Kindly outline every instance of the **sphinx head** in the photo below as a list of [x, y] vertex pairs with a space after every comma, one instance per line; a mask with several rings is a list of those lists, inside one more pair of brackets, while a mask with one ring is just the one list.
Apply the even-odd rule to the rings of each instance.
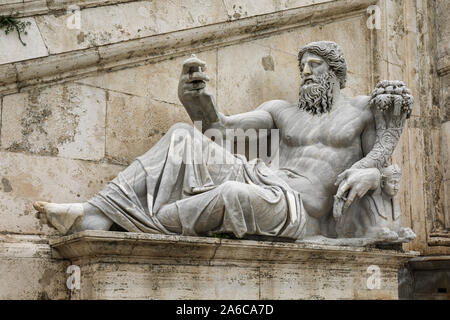
[[396, 195], [398, 191], [400, 186], [401, 174], [401, 169], [397, 166], [399, 165], [393, 164], [395, 165], [392, 165], [382, 169], [381, 172], [382, 176], [381, 177], [381, 185], [383, 192], [387, 195], [392, 197]]
[[342, 49], [336, 43], [329, 41], [321, 41], [319, 42], [313, 42], [308, 44], [301, 49], [298, 56], [300, 70], [302, 79], [298, 104], [299, 108], [314, 114], [322, 113], [330, 111], [332, 106], [335, 91], [345, 87], [347, 68]]

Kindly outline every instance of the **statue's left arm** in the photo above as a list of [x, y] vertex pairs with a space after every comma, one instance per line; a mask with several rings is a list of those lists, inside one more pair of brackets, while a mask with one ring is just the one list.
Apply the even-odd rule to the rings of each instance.
[[389, 81], [385, 80], [379, 82], [373, 91], [369, 103], [373, 111], [375, 123], [376, 139], [373, 147], [367, 155], [359, 161], [352, 165], [351, 169], [376, 168], [381, 169], [389, 164], [389, 160], [399, 140], [406, 120], [412, 112], [413, 98], [410, 91], [402, 81]]
[[[367, 145], [370, 145], [370, 140], [373, 135], [362, 137], [362, 141], [364, 153], [364, 157], [338, 176], [336, 183], [339, 187], [335, 197], [335, 203], [333, 214], [337, 219], [349, 207], [356, 197], [362, 198], [369, 190], [375, 189], [378, 186], [380, 178], [379, 170], [388, 165], [393, 152], [400, 138], [401, 133], [406, 120], [410, 115], [412, 110], [413, 98], [410, 91], [402, 81], [391, 81], [385, 80], [379, 82], [373, 91], [370, 99], [369, 104], [373, 114], [375, 135], [375, 141], [372, 148], [367, 153]], [[348, 191], [348, 197], [343, 197]]]

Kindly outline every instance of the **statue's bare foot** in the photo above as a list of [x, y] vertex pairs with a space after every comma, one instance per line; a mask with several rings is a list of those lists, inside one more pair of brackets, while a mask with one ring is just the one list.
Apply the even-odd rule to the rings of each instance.
[[41, 221], [43, 223], [53, 227], [63, 234], [67, 234], [72, 227], [81, 220], [84, 215], [84, 211], [82, 203], [59, 204], [40, 201], [38, 201], [33, 204], [33, 206], [38, 212], [38, 217]]
[[399, 238], [403, 239], [401, 240], [411, 241], [415, 239], [416, 238], [416, 234], [409, 228], [401, 228], [399, 232], [398, 231]]
[[381, 240], [392, 241], [397, 240], [399, 237], [397, 233], [393, 231], [386, 227], [383, 227], [377, 232], [376, 237]]

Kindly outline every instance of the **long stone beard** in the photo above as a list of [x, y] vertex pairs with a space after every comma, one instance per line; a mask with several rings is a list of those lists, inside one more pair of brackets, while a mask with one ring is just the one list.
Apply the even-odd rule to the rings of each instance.
[[333, 101], [333, 91], [332, 80], [335, 76], [333, 72], [328, 72], [324, 74], [319, 76], [312, 76], [312, 82], [305, 84], [304, 80], [300, 88], [298, 107], [301, 109], [314, 114], [329, 112], [331, 109]]

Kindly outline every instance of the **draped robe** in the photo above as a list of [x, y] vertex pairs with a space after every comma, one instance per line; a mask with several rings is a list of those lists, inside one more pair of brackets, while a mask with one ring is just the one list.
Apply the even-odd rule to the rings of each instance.
[[186, 124], [176, 124], [161, 139], [155, 146], [134, 161], [102, 190], [88, 201], [113, 221], [129, 232], [136, 232], [191, 235], [207, 235], [213, 233], [231, 233], [240, 238], [246, 235], [257, 235], [299, 239], [303, 237], [305, 232], [306, 213], [301, 200], [300, 194], [288, 186], [276, 173], [276, 168], [272, 168], [257, 158], [249, 162], [242, 156], [234, 155], [193, 127]]

